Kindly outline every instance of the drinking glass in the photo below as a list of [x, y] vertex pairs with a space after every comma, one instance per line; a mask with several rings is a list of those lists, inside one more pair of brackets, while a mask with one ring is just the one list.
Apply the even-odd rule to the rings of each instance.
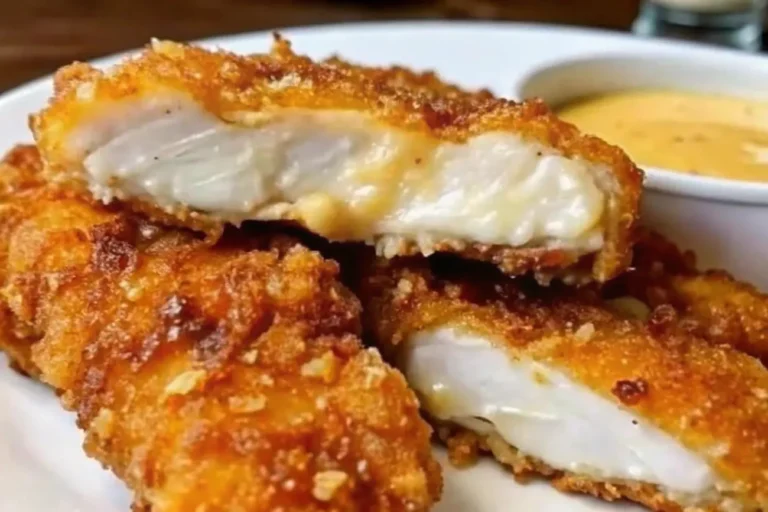
[[639, 14], [633, 26], [633, 30], [637, 35], [677, 38], [705, 42], [752, 51], [759, 51], [762, 41], [763, 22], [766, 8], [766, 0], [643, 0]]

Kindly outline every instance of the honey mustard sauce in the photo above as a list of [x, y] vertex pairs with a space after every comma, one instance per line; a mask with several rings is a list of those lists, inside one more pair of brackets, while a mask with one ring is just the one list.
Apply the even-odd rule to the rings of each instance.
[[746, 181], [768, 182], [768, 102], [719, 95], [667, 90], [630, 90], [585, 98], [564, 105], [557, 111], [561, 118], [576, 125], [582, 130], [623, 148], [639, 165], [658, 167], [685, 173]]

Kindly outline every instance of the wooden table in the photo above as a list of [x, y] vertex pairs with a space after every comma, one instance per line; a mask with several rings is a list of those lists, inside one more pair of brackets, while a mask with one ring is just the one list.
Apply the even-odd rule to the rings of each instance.
[[230, 0], [3, 0], [0, 18], [0, 91], [53, 71], [58, 67], [74, 60], [83, 60], [143, 45], [152, 37], [186, 40], [216, 35], [299, 25], [370, 20], [488, 17], [627, 29], [636, 13], [638, 0], [506, 0], [502, 10], [492, 7], [493, 2], [486, 0], [385, 1], [339, 1], [301, 0], [288, 1]]

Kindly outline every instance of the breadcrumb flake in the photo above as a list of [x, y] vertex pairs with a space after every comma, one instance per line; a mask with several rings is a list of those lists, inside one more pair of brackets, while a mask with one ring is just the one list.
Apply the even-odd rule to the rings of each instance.
[[325, 382], [329, 383], [335, 380], [338, 367], [338, 360], [332, 351], [327, 351], [322, 356], [313, 359], [304, 364], [301, 368], [301, 375], [309, 377], [313, 377], [322, 378]]
[[382, 367], [376, 366], [369, 366], [365, 368], [366, 379], [365, 377], [365, 387], [369, 389], [379, 382], [384, 378], [386, 374]]
[[312, 490], [312, 494], [318, 501], [330, 501], [347, 480], [348, 476], [345, 472], [336, 470], [327, 470], [315, 474], [313, 480], [314, 485]]
[[249, 350], [242, 355], [241, 360], [245, 363], [250, 365], [255, 364], [258, 359], [259, 354], [258, 349], [254, 348]]
[[259, 376], [258, 381], [261, 384], [267, 387], [272, 387], [275, 383], [274, 378], [267, 374], [263, 374]]
[[595, 328], [593, 323], [589, 322], [583, 324], [574, 332], [574, 336], [578, 339], [584, 341], [588, 341], [592, 338], [595, 333]]
[[230, 397], [228, 401], [229, 409], [233, 412], [241, 414], [244, 414], [256, 412], [263, 410], [266, 406], [267, 400], [264, 395], [257, 395], [255, 396], [238, 396]]
[[165, 395], [166, 397], [174, 395], [185, 395], [191, 392], [200, 386], [205, 381], [207, 374], [205, 370], [197, 369], [199, 370], [189, 370], [182, 373], [175, 377], [165, 388]]
[[112, 410], [105, 408], [101, 408], [91, 424], [91, 431], [97, 435], [100, 438], [105, 440], [110, 438], [114, 431], [115, 423], [115, 416]]

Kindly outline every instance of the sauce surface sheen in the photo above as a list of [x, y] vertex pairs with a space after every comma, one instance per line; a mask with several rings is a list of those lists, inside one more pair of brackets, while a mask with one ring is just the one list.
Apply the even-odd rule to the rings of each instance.
[[768, 102], [750, 99], [682, 91], [666, 90], [636, 89], [583, 98], [562, 106], [557, 112], [560, 117], [586, 131], [621, 147], [640, 165], [653, 166], [685, 173], [745, 181], [768, 182]]

